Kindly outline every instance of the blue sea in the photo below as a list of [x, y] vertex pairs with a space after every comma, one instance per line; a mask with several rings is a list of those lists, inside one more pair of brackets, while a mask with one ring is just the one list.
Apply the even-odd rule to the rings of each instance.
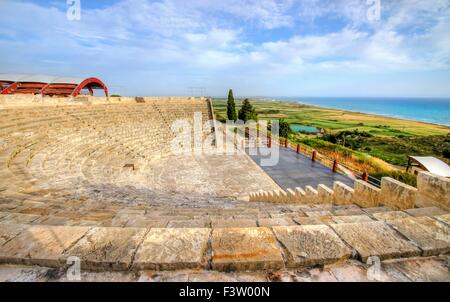
[[450, 126], [450, 99], [436, 98], [363, 98], [341, 97], [332, 98], [330, 97], [325, 98], [307, 97], [276, 97], [270, 99], [292, 101], [329, 108], [341, 109], [350, 111], [374, 114], [405, 119], [432, 123]]

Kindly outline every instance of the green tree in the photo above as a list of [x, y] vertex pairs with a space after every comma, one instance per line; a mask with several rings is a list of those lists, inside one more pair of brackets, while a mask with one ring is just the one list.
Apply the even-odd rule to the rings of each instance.
[[279, 122], [279, 136], [284, 138], [288, 138], [289, 134], [291, 134], [292, 131], [288, 122], [287, 123], [284, 119], [280, 119]]
[[258, 121], [257, 120], [257, 114], [255, 109], [250, 103], [249, 99], [245, 99], [241, 108], [239, 111], [238, 116], [239, 120], [246, 122], [250, 120]]
[[237, 116], [235, 107], [235, 103], [232, 89], [230, 89], [228, 94], [227, 109], [227, 116], [228, 120], [236, 121], [237, 120]]

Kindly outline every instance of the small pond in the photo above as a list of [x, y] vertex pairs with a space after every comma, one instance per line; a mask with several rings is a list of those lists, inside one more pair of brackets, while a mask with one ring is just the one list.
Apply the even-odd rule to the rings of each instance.
[[291, 125], [290, 127], [292, 131], [297, 132], [317, 133], [320, 131], [316, 128], [316, 127], [300, 125]]

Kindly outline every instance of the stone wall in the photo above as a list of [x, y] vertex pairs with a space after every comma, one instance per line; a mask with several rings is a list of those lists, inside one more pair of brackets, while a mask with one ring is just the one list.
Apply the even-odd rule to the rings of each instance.
[[252, 193], [248, 196], [250, 201], [286, 203], [323, 204], [346, 205], [355, 204], [363, 208], [369, 208], [381, 206], [385, 206], [397, 210], [411, 209], [415, 207], [423, 207], [436, 206], [446, 210], [450, 210], [450, 179], [433, 175], [427, 172], [421, 172], [418, 177], [418, 189], [388, 177], [383, 178], [381, 184], [381, 189], [361, 180], [355, 180], [354, 189], [340, 182], [335, 182], [333, 190], [322, 184], [318, 185], [317, 189], [307, 186], [304, 190], [300, 188], [290, 189], [286, 189], [286, 191], [267, 192], [261, 191]]
[[379, 204], [379, 198], [381, 191], [380, 189], [362, 180], [355, 180], [354, 189], [353, 202], [358, 205], [365, 208], [370, 207], [377, 207]]
[[422, 172], [418, 174], [417, 184], [418, 188], [417, 201], [417, 205], [424, 206], [437, 206], [450, 211], [450, 179], [433, 175], [428, 172]]
[[387, 177], [383, 177], [381, 183], [381, 187], [380, 202], [384, 205], [389, 207], [393, 209], [398, 209], [400, 210], [414, 208], [417, 196], [417, 189], [413, 187], [391, 178]]
[[[17, 94], [15, 95], [0, 95], [0, 109], [29, 106], [45, 106], [68, 105], [93, 104], [127, 103], [133, 103], [137, 101], [135, 97], [103, 97], [89, 96], [67, 97], [45, 97], [38, 95]], [[163, 96], [159, 97], [141, 97], [145, 102], [150, 101], [193, 101], [197, 100], [204, 101], [207, 99], [203, 97], [198, 98], [185, 96], [178, 96], [174, 97], [168, 96]]]

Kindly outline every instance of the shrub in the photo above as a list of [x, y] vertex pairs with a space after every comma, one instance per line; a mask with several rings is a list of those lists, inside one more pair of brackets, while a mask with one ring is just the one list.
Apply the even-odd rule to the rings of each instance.
[[443, 151], [443, 156], [448, 159], [450, 159], [450, 148], [448, 148]]
[[407, 172], [399, 171], [387, 171], [383, 172], [373, 173], [370, 176], [381, 179], [383, 177], [390, 177], [397, 180], [409, 185], [416, 187], [417, 185], [417, 176], [413, 174]]

